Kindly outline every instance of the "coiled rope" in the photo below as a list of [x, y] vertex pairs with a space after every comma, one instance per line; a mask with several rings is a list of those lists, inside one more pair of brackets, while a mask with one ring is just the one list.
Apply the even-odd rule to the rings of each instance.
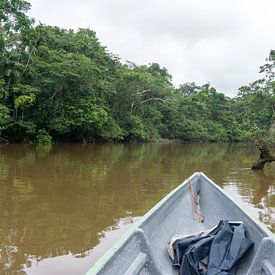
[[189, 179], [189, 187], [191, 196], [192, 210], [192, 215], [193, 219], [201, 223], [203, 223], [205, 219], [205, 217], [199, 210], [197, 206], [200, 204], [196, 202], [196, 198], [193, 192], [191, 179]]

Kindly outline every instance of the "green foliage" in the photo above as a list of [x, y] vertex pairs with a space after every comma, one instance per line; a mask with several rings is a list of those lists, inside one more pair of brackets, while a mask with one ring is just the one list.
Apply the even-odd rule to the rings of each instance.
[[2, 0], [0, 4], [0, 26], [2, 26], [3, 30], [7, 32], [13, 32], [20, 31], [22, 28], [30, 25], [31, 21], [26, 15], [25, 12], [29, 10], [30, 6], [31, 5], [27, 2], [22, 0]]
[[52, 138], [49, 134], [45, 129], [40, 129], [40, 131], [39, 129], [36, 137], [36, 141], [38, 145], [48, 145], [52, 143]]
[[31, 105], [35, 100], [35, 95], [33, 94], [29, 95], [22, 95], [16, 98], [15, 101], [14, 106], [15, 104], [15, 108], [19, 108], [19, 107], [23, 108]]
[[42, 25], [33, 26], [33, 21], [25, 14], [31, 5], [22, 0], [3, 0], [0, 4], [0, 56], [0, 132], [10, 140], [43, 143], [51, 142], [51, 138], [61, 141], [80, 141], [109, 140], [113, 141], [134, 140], [146, 141], [161, 138], [177, 138], [187, 140], [214, 141], [238, 141], [245, 140], [258, 136], [267, 137], [273, 134], [270, 128], [275, 119], [275, 50], [271, 51], [267, 63], [260, 68], [265, 77], [241, 88], [237, 97], [230, 99], [207, 84], [199, 86], [194, 83], [184, 83], [176, 89], [171, 82], [171, 76], [166, 69], [155, 63], [139, 66], [130, 62], [122, 64], [118, 58], [106, 50], [98, 40], [95, 32], [89, 29], [68, 30]]
[[123, 140], [124, 136], [124, 131], [123, 131], [112, 117], [107, 117], [107, 121], [103, 124], [101, 129], [100, 132], [100, 136], [105, 140], [111, 140], [118, 141]]
[[6, 105], [0, 104], [0, 132], [6, 128], [8, 124], [11, 120], [11, 118], [9, 114], [10, 113], [9, 109], [5, 106]]
[[148, 139], [147, 134], [144, 128], [145, 128], [141, 120], [138, 116], [131, 115], [128, 117], [127, 124], [128, 124], [126, 130], [128, 133], [128, 138], [133, 139], [137, 139], [142, 141]]

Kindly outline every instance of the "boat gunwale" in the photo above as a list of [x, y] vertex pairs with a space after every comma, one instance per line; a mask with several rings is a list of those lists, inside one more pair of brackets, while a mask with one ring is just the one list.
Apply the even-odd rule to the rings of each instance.
[[248, 211], [242, 207], [240, 203], [231, 197], [219, 186], [209, 178], [202, 172], [199, 172], [202, 176], [208, 180], [216, 189], [224, 195], [239, 209], [243, 212], [245, 216], [246, 216], [258, 226], [260, 230], [264, 232], [267, 236], [265, 237], [270, 237], [274, 239], [275, 239], [275, 235], [268, 229], [266, 225], [252, 215], [250, 215], [249, 211]]
[[222, 188], [215, 183], [202, 172], [195, 172], [178, 186], [164, 197], [139, 219], [135, 223], [117, 240], [114, 243], [94, 264], [87, 272], [86, 275], [97, 274], [105, 265], [115, 254], [126, 242], [130, 238], [132, 234], [134, 234], [136, 229], [140, 227], [141, 225], [147, 221], [147, 219], [163, 206], [172, 196], [189, 183], [189, 181], [197, 177], [203, 177], [211, 184], [241, 211], [249, 219], [256, 224], [261, 231], [266, 234], [266, 237], [270, 237], [275, 239], [274, 234], [262, 223], [257, 219], [250, 215], [247, 210], [246, 210], [236, 201], [228, 195], [225, 192]]

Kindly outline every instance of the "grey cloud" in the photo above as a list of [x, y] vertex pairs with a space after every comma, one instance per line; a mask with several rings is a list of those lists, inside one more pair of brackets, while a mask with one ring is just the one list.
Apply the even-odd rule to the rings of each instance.
[[224, 92], [228, 95], [236, 94], [238, 88], [258, 78], [258, 67], [264, 63], [270, 49], [275, 47], [275, 38], [274, 34], [275, 20], [273, 13], [275, 9], [275, 2], [271, 0], [254, 1], [242, 0], [161, 0], [141, 0], [137, 1], [125, 0], [81, 0], [77, 1], [69, 0], [31, 0], [33, 7], [30, 14], [37, 19], [48, 24], [69, 28], [90, 27], [96, 31], [102, 44], [108, 46], [109, 50], [118, 55], [124, 60], [130, 60], [138, 64], [145, 64], [151, 62], [157, 62], [166, 67], [173, 76], [173, 82], [177, 85], [181, 83], [194, 81], [200, 84], [210, 82], [216, 89]]
[[[178, 39], [191, 40], [193, 41], [205, 37], [211, 37], [224, 36], [236, 33], [241, 29], [242, 14], [235, 8], [234, 1], [225, 1], [207, 1], [207, 5], [202, 5], [201, 1], [146, 1], [131, 1], [123, 0], [113, 1], [101, 0], [94, 3], [96, 10], [99, 6], [105, 11], [96, 15], [99, 20], [103, 22], [109, 22], [114, 26], [121, 29], [129, 29], [133, 31], [141, 32], [145, 36], [152, 38], [152, 36], [173, 36]], [[213, 8], [215, 8], [215, 12], [213, 14]]]

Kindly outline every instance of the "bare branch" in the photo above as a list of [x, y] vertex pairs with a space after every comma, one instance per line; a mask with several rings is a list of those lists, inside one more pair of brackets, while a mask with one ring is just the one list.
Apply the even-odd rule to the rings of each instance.
[[146, 90], [137, 91], [138, 94], [141, 95], [143, 94], [151, 91], [150, 89], [144, 89]]
[[0, 141], [4, 142], [5, 143], [9, 143], [9, 141], [7, 139], [0, 137]]
[[159, 101], [163, 102], [167, 101], [161, 98], [150, 98], [142, 101], [141, 102], [141, 103], [145, 103], [151, 101]]
[[30, 62], [31, 57], [35, 50], [36, 50], [35, 46], [36, 48], [37, 41], [36, 41], [30, 53], [26, 64], [24, 69], [22, 73], [22, 77], [26, 71], [28, 66]]
[[135, 102], [133, 101], [131, 105], [131, 109], [130, 111], [132, 114], [133, 111]]

